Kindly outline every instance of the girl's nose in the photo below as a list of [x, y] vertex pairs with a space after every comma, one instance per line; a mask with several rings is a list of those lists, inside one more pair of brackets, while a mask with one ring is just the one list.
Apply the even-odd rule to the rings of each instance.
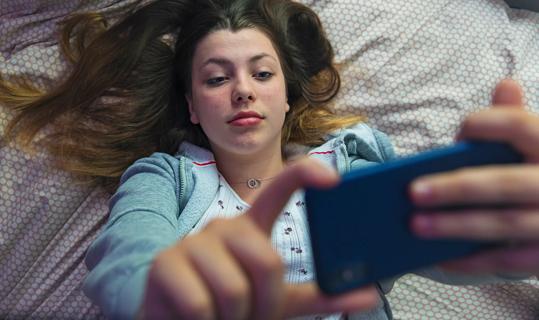
[[232, 98], [234, 102], [238, 103], [242, 103], [253, 102], [256, 100], [256, 96], [254, 91], [249, 83], [249, 79], [238, 79], [237, 82]]
[[254, 96], [249, 94], [238, 94], [236, 98], [235, 97], [235, 101], [239, 102], [248, 101], [254, 101]]

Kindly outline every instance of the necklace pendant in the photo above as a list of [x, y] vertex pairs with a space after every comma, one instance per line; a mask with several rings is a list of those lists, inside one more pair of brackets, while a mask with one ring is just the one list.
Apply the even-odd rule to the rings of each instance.
[[252, 179], [248, 179], [246, 183], [248, 188], [253, 189], [259, 188], [261, 184], [261, 181], [259, 179], [251, 178]]

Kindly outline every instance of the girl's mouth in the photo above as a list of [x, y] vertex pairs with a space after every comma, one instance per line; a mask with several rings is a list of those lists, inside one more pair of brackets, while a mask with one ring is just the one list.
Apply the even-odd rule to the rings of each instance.
[[228, 121], [228, 124], [239, 127], [252, 126], [259, 124], [264, 118], [263, 116], [256, 112], [252, 111], [242, 111], [238, 113], [232, 118], [232, 119]]

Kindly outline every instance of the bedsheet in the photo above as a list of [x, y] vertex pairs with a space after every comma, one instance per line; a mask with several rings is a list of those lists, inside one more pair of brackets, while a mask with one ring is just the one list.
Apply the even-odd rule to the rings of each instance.
[[[510, 10], [502, 0], [408, 0], [302, 0], [318, 12], [334, 45], [337, 61], [342, 65], [343, 87], [334, 106], [340, 111], [366, 114], [369, 124], [388, 133], [394, 141], [398, 153], [407, 154], [450, 143], [460, 121], [466, 114], [489, 104], [492, 88], [501, 78], [512, 77], [520, 81], [526, 90], [528, 107], [535, 112], [539, 111], [539, 65], [535, 62], [539, 53], [539, 14], [521, 10]], [[106, 220], [108, 195], [98, 188], [92, 189], [79, 185], [71, 176], [50, 166], [50, 160], [43, 152], [31, 158], [13, 146], [0, 141], [0, 317], [8, 319], [28, 318], [83, 319], [101, 318], [99, 310], [92, 306], [79, 289], [86, 270], [83, 261], [85, 249]], [[0, 72], [5, 75], [23, 75], [45, 87], [52, 84], [66, 72], [66, 66], [58, 51], [55, 24], [72, 11], [98, 10], [113, 18], [139, 2], [134, 0], [32, 0], [1, 0], [0, 5]], [[444, 285], [414, 276], [406, 276], [398, 282], [389, 296], [397, 319], [539, 319], [539, 281], [532, 279], [523, 282], [475, 287], [457, 287]], [[0, 133], [11, 115], [0, 106]]]

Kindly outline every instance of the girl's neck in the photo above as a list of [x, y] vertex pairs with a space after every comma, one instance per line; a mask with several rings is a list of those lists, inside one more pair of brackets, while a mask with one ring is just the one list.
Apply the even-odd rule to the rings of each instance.
[[256, 154], [244, 155], [240, 155], [222, 152], [218, 152], [214, 154], [217, 164], [218, 169], [221, 174], [238, 195], [246, 202], [251, 204], [260, 192], [284, 169], [285, 165], [279, 148], [278, 152], [266, 149]]

